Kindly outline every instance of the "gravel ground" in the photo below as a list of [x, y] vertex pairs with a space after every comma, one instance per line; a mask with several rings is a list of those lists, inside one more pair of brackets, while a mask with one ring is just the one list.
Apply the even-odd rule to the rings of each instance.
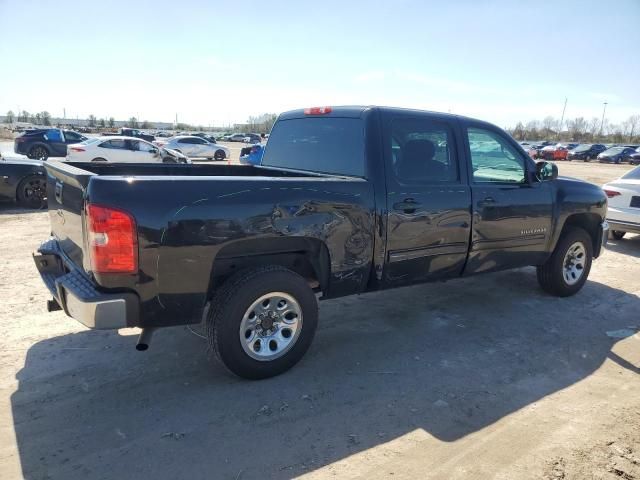
[[[607, 252], [595, 263], [585, 288], [576, 296], [561, 300], [541, 293], [532, 268], [321, 302], [320, 326], [313, 346], [300, 364], [285, 375], [260, 382], [246, 382], [230, 376], [206, 354], [204, 341], [184, 327], [159, 330], [148, 353], [134, 351], [136, 330], [88, 331], [61, 313], [45, 313], [47, 295], [29, 255], [49, 233], [47, 213], [0, 207], [0, 367], [0, 478], [59, 479], [115, 478], [192, 479], [317, 478], [451, 478], [640, 479], [640, 285], [640, 235], [611, 242]], [[560, 172], [601, 184], [618, 176], [630, 167], [560, 162]]]

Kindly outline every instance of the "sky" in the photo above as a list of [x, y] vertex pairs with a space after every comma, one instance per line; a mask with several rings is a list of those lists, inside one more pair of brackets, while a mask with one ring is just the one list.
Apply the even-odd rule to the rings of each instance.
[[441, 111], [481, 118], [505, 127], [550, 115], [560, 118], [567, 97], [566, 118], [600, 117], [607, 101], [606, 119], [615, 124], [640, 111], [640, 0], [472, 1], [389, 0], [257, 1], [150, 1], [0, 0], [0, 115], [10, 110], [49, 111], [54, 117], [85, 118], [90, 114], [122, 120], [135, 116], [140, 120], [179, 122], [218, 127], [247, 120], [248, 116], [318, 105], [385, 105]]

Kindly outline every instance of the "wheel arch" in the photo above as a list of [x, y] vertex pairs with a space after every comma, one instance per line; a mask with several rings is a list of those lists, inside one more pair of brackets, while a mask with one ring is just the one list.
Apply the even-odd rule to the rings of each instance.
[[592, 242], [592, 250], [595, 256], [599, 249], [599, 229], [602, 218], [597, 213], [584, 212], [580, 213], [576, 213], [569, 215], [566, 219], [554, 244], [554, 250], [560, 237], [568, 228], [577, 227], [586, 231], [590, 237]]
[[235, 273], [242, 270], [267, 265], [278, 265], [291, 270], [297, 273], [307, 280], [312, 289], [325, 293], [329, 290], [330, 267], [330, 256], [329, 251], [325, 243], [318, 239], [310, 237], [278, 237], [274, 238], [248, 239], [236, 241], [225, 246], [215, 256], [210, 274], [207, 295], [210, 299], [216, 289], [228, 278]]

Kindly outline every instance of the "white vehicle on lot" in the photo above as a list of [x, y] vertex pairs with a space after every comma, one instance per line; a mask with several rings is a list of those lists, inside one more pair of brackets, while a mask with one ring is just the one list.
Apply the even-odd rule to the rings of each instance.
[[200, 137], [194, 136], [177, 136], [169, 139], [166, 143], [162, 142], [157, 142], [157, 144], [167, 148], [175, 150], [182, 153], [191, 158], [205, 158], [209, 160], [223, 160], [230, 157], [230, 152], [228, 148], [218, 144], [209, 142]]
[[68, 146], [66, 160], [74, 162], [106, 162], [129, 163], [191, 163], [185, 155], [160, 147], [141, 139], [121, 136], [103, 136], [90, 138], [81, 143]]
[[609, 222], [611, 234], [615, 239], [622, 239], [627, 232], [640, 234], [640, 167], [636, 167], [618, 179], [606, 184], [602, 187], [608, 198], [608, 206], [607, 221]]

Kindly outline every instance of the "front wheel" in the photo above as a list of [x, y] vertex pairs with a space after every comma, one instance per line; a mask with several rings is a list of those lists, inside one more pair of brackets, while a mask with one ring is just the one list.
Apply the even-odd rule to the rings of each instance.
[[573, 295], [581, 289], [586, 281], [591, 267], [593, 253], [592, 240], [586, 231], [577, 227], [568, 227], [561, 236], [551, 257], [542, 265], [537, 267], [537, 275], [538, 281], [543, 290], [555, 296], [564, 297]]
[[217, 150], [214, 155], [214, 159], [218, 161], [224, 160], [226, 156], [224, 151], [222, 150]]
[[206, 321], [206, 331], [209, 344], [219, 360], [233, 373], [246, 379], [261, 379], [279, 375], [294, 366], [308, 350], [315, 333], [318, 317], [317, 301], [314, 293], [304, 278], [292, 271], [279, 266], [265, 266], [239, 272], [223, 283], [218, 289], [211, 302]]
[[611, 230], [611, 236], [616, 240], [620, 240], [624, 237], [626, 232], [622, 231]]
[[587, 155], [584, 160], [584, 162], [589, 162], [591, 159], [592, 158], [588, 155]]

